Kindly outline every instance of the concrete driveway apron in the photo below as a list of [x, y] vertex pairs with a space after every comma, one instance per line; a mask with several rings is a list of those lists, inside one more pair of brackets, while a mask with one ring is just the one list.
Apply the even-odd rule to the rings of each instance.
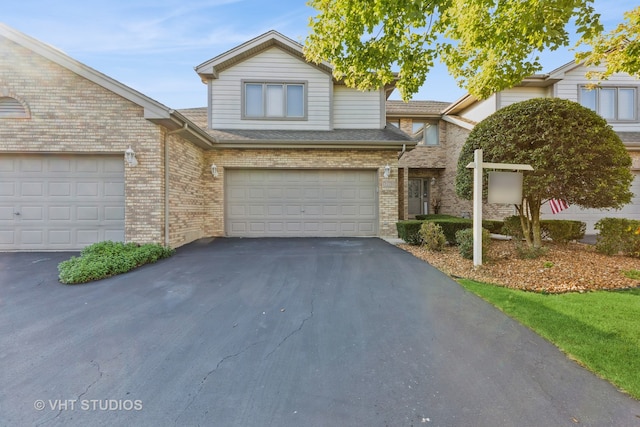
[[179, 249], [174, 257], [123, 275], [81, 286], [63, 286], [56, 281], [56, 264], [71, 254], [0, 254], [0, 425], [84, 426], [103, 425], [167, 426], [601, 426], [640, 426], [640, 404], [571, 361], [552, 345], [470, 293], [431, 266], [380, 239], [322, 239], [220, 239], [200, 241]]

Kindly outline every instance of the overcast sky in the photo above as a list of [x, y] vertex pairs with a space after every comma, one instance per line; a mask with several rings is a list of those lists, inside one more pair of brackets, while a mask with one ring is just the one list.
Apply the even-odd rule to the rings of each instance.
[[[174, 109], [206, 106], [206, 87], [195, 72], [194, 67], [244, 42], [272, 29], [300, 42], [307, 37], [309, 18], [316, 13], [304, 0], [114, 0], [101, 1], [85, 0], [16, 0], [2, 5], [0, 21], [41, 41], [56, 47], [72, 57]], [[437, 66], [431, 73], [422, 89], [413, 99], [454, 101], [464, 94], [442, 66]], [[622, 13], [640, 4], [640, 0], [596, 0], [595, 4], [607, 28], [612, 28], [623, 19]], [[542, 57], [543, 72], [548, 72], [572, 60], [574, 54], [566, 48], [555, 52], [546, 52]]]

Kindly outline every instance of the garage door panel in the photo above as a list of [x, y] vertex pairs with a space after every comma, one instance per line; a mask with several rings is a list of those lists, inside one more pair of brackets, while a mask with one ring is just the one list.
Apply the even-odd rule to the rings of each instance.
[[48, 182], [49, 189], [48, 187], [50, 197], [69, 197], [71, 194], [71, 184], [68, 182]]
[[79, 197], [90, 197], [95, 198], [99, 196], [98, 187], [98, 182], [79, 182], [76, 186], [76, 195]]
[[104, 217], [105, 221], [115, 221], [124, 223], [125, 217], [125, 210], [123, 206], [108, 206], [104, 208]]
[[0, 182], [0, 196], [14, 196], [16, 193], [15, 188], [15, 184], [11, 182]]
[[125, 188], [123, 182], [105, 182], [104, 185], [104, 197], [115, 197], [119, 198], [124, 197], [125, 193]]
[[94, 206], [79, 206], [76, 210], [76, 216], [77, 220], [82, 221], [97, 221], [99, 218], [98, 207]]
[[51, 172], [63, 172], [68, 173], [72, 172], [72, 164], [71, 159], [67, 158], [50, 158], [48, 164], [48, 170]]
[[14, 245], [15, 243], [15, 232], [11, 230], [5, 230], [0, 230], [0, 245], [6, 245], [4, 246]]
[[58, 154], [43, 155], [39, 154], [3, 155], [0, 162], [0, 211], [0, 250], [76, 250], [101, 240], [124, 240], [124, 164], [122, 156]]
[[70, 207], [66, 206], [49, 206], [47, 214], [50, 221], [71, 221], [71, 211]]
[[362, 171], [346, 170], [239, 170], [227, 169], [225, 173], [226, 215], [226, 233], [231, 236], [375, 236], [377, 232], [377, 174], [375, 170]]
[[48, 237], [49, 235], [49, 243], [52, 245], [62, 245], [69, 246], [72, 242], [72, 234], [70, 230], [49, 230]]

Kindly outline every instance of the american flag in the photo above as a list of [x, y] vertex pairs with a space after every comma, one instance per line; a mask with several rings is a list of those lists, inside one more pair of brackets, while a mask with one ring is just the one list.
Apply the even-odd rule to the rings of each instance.
[[550, 199], [549, 202], [551, 209], [552, 214], [556, 214], [569, 207], [568, 203], [566, 201], [559, 199]]

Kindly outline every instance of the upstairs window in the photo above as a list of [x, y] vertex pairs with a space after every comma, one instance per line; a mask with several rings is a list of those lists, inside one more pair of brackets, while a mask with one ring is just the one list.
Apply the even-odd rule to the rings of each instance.
[[263, 83], [245, 82], [243, 90], [243, 118], [248, 119], [306, 119], [306, 112], [305, 83], [273, 83], [267, 82]]
[[10, 97], [0, 96], [0, 118], [29, 118], [30, 114], [23, 104], [14, 98]]
[[591, 89], [584, 87], [580, 87], [580, 104], [595, 111], [608, 121], [635, 121], [637, 118], [637, 89], [626, 87], [602, 87]]
[[438, 122], [422, 122], [413, 120], [412, 128], [413, 136], [417, 138], [419, 137], [421, 141], [420, 144], [428, 145], [430, 146], [439, 145], [439, 141]]

